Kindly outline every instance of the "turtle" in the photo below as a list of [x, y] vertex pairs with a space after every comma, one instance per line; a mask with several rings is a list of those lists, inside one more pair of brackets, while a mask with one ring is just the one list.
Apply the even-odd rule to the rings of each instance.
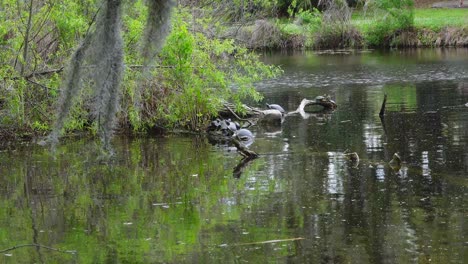
[[250, 139], [253, 139], [254, 137], [251, 131], [247, 129], [240, 129], [236, 131], [234, 135], [236, 137], [240, 140], [242, 141], [246, 141]]
[[269, 109], [273, 109], [277, 110], [281, 112], [282, 115], [283, 113], [284, 115], [285, 111], [280, 105], [276, 104], [266, 104], [266, 105]]
[[236, 130], [233, 136], [234, 137], [241, 141], [246, 147], [250, 146], [254, 141], [254, 136], [250, 130], [241, 128], [243, 129]]
[[221, 120], [218, 118], [212, 121], [211, 122], [209, 128], [208, 126], [208, 131], [216, 131], [220, 129], [221, 124]]
[[316, 102], [321, 102], [325, 100], [327, 98], [324, 96], [318, 95], [320, 96], [316, 96], [315, 98]]
[[236, 121], [232, 121], [229, 119], [225, 121], [227, 126], [229, 130], [233, 131], [233, 132], [239, 129], [240, 129], [240, 127], [239, 123], [235, 122]]

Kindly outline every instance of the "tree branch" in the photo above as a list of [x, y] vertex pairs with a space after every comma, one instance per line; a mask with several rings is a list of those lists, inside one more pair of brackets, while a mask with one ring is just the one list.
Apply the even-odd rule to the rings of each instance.
[[20, 69], [20, 76], [23, 76], [24, 72], [25, 65], [27, 61], [28, 50], [29, 44], [28, 46], [30, 32], [31, 28], [32, 18], [33, 0], [30, 0], [29, 9], [28, 21], [25, 35], [24, 40], [23, 59]]
[[17, 245], [10, 248], [4, 249], [5, 250], [0, 250], [0, 253], [3, 253], [20, 248], [27, 247], [37, 247], [44, 248], [50, 250], [59, 252], [64, 253], [71, 254], [75, 254], [78, 252], [75, 250], [63, 250], [47, 246], [39, 244], [24, 244], [20, 245]]

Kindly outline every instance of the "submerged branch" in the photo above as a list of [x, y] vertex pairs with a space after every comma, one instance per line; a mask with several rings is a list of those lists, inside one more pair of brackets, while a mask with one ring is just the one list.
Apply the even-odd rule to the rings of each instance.
[[0, 253], [4, 253], [9, 251], [25, 247], [37, 247], [46, 249], [63, 253], [71, 254], [75, 254], [78, 252], [75, 250], [63, 250], [47, 246], [39, 244], [24, 244], [20, 245], [17, 245], [10, 248], [4, 249], [5, 250], [0, 250]]
[[271, 240], [255, 242], [245, 243], [241, 243], [229, 245], [232, 246], [239, 246], [250, 245], [263, 244], [267, 244], [283, 242], [295, 241], [299, 240], [303, 240], [306, 238], [300, 237], [296, 237], [298, 238], [280, 239]]
[[257, 158], [259, 155], [255, 152], [251, 150], [250, 150], [243, 144], [240, 141], [235, 138], [231, 140], [232, 141], [234, 145], [240, 153], [243, 156], [247, 158]]
[[296, 110], [285, 114], [276, 109], [265, 109], [267, 110], [258, 109], [244, 105], [243, 106], [245, 113], [243, 113], [248, 119], [243, 119], [239, 117], [237, 113], [235, 113], [229, 105], [225, 104], [223, 109], [218, 112], [219, 116], [225, 116], [234, 117], [242, 121], [246, 121], [252, 124], [249, 120], [253, 120], [264, 123], [277, 124], [281, 124], [284, 118], [285, 117], [297, 114], [300, 114], [303, 118], [307, 118], [309, 114], [305, 112], [305, 107], [311, 105], [318, 105], [323, 107], [325, 111], [329, 111], [333, 110], [337, 108], [337, 104], [327, 95], [317, 96], [315, 99], [311, 100], [304, 98]]
[[312, 105], [319, 105], [323, 107], [328, 110], [332, 110], [337, 108], [337, 107], [336, 103], [327, 97], [323, 96], [320, 96], [313, 100], [309, 100], [305, 98], [302, 100], [300, 104], [296, 110], [287, 114], [288, 115], [300, 114], [301, 116], [305, 116], [305, 112], [304, 108], [307, 106]]

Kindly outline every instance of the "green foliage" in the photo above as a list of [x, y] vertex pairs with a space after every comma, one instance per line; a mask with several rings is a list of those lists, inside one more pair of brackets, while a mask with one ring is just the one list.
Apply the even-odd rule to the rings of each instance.
[[440, 30], [445, 27], [449, 26], [454, 27], [466, 27], [468, 24], [468, 11], [465, 9], [441, 9], [432, 8], [428, 9], [414, 9], [414, 26], [417, 28], [427, 28], [433, 30]]
[[289, 4], [287, 10], [287, 12], [290, 18], [294, 17], [299, 14], [304, 12], [308, 12], [312, 11], [313, 12], [318, 11], [312, 2], [313, 1], [307, 0], [292, 0]]
[[[466, 11], [459, 9], [430, 9], [414, 9], [414, 29], [416, 30], [411, 29], [408, 31], [415, 31], [416, 38], [414, 42], [418, 42], [425, 46], [437, 46], [437, 39], [444, 30], [449, 27], [464, 28], [468, 21], [466, 15]], [[381, 22], [377, 24], [376, 20], [377, 12], [354, 12], [352, 22], [365, 36], [366, 40], [370, 45], [377, 46], [382, 46], [391, 42], [394, 33], [400, 31], [394, 24]], [[451, 33], [455, 37], [458, 35]], [[461, 32], [460, 36], [464, 36]]]
[[291, 18], [293, 17], [302, 10], [314, 10], [312, 9], [318, 7], [319, 1], [317, 0], [279, 0], [276, 2], [276, 6], [277, 12], [281, 15], [286, 15], [286, 14]]
[[317, 48], [346, 48], [350, 47], [354, 48], [362, 46], [362, 35], [354, 27], [351, 23], [351, 18], [352, 10], [348, 6], [346, 2], [342, 0], [330, 0], [324, 2], [325, 9], [323, 13], [323, 21], [315, 36], [314, 47]]
[[322, 22], [322, 18], [321, 14], [319, 10], [315, 8], [313, 8], [312, 11], [308, 10], [301, 10], [297, 13], [297, 17], [300, 18], [302, 23], [305, 24], [315, 26], [313, 27], [319, 26]]
[[383, 22], [376, 22], [370, 29], [365, 36], [366, 40], [367, 43], [371, 46], [378, 46], [382, 45], [387, 41], [386, 39], [390, 37], [397, 28], [394, 25]]
[[373, 22], [366, 33], [366, 39], [369, 44], [373, 46], [381, 45], [389, 42], [392, 36], [398, 30], [406, 30], [411, 29], [414, 25], [414, 0], [375, 0], [369, 3], [368, 7], [373, 13]]
[[[86, 31], [88, 28], [88, 18], [81, 11], [81, 7], [80, 3], [76, 2], [68, 1], [59, 1], [51, 10], [50, 19], [54, 23], [60, 39], [60, 43], [65, 46], [62, 48], [71, 48], [81, 37]], [[68, 14], [65, 17], [64, 13]]]
[[[29, 1], [6, 0], [0, 3], [0, 18], [2, 22], [0, 26], [0, 74], [3, 80], [0, 84], [0, 101], [5, 101], [0, 108], [0, 128], [8, 128], [26, 130], [44, 131], [50, 128], [54, 103], [57, 99], [60, 75], [53, 71], [62, 67], [66, 58], [70, 55], [71, 49], [86, 31], [96, 9], [94, 0], [78, 1], [33, 1], [33, 7], [29, 13]], [[31, 25], [27, 42], [28, 51], [27, 56], [23, 57], [29, 16], [31, 20]]]
[[[231, 101], [240, 106], [242, 101], [248, 98], [260, 100], [261, 96], [254, 88], [253, 83], [262, 79], [272, 77], [279, 73], [278, 68], [265, 65], [258, 60], [258, 56], [244, 48], [235, 45], [233, 40], [225, 40], [211, 39], [200, 33], [193, 33], [188, 29], [191, 25], [186, 22], [191, 20], [188, 12], [180, 11], [175, 20], [171, 34], [167, 37], [167, 42], [160, 55], [161, 65], [153, 72], [156, 82], [148, 81], [148, 87], [143, 92], [143, 106], [140, 114], [142, 118], [138, 118], [130, 103], [127, 107], [127, 119], [130, 120], [132, 126], [137, 128], [158, 125], [187, 128], [193, 130], [198, 130], [204, 127], [211, 118], [215, 115], [225, 102]], [[130, 101], [134, 100], [131, 89], [127, 91]], [[201, 23], [206, 21], [197, 21]]]
[[363, 40], [361, 34], [351, 25], [343, 25], [339, 26], [336, 24], [332, 24], [324, 23], [319, 29], [316, 34], [314, 40], [313, 44], [315, 48], [321, 49], [348, 48], [358, 48], [362, 46]]
[[[150, 65], [149, 71], [142, 67], [145, 61], [140, 52], [143, 48], [142, 37], [147, 36], [144, 31], [148, 16], [148, 8], [144, 0], [125, 1], [122, 29], [125, 55], [124, 59], [127, 71], [124, 75], [122, 105], [119, 120], [119, 125], [132, 127], [138, 130], [157, 125], [195, 129], [200, 129], [217, 112], [224, 102], [230, 101], [240, 105], [242, 100], [249, 98], [258, 100], [262, 97], [254, 90], [253, 83], [267, 77], [272, 77], [280, 71], [276, 68], [267, 66], [259, 62], [258, 57], [244, 48], [236, 46], [233, 40], [219, 40], [208, 34], [194, 33], [193, 27], [201, 27], [205, 33], [221, 24], [208, 17], [193, 18], [185, 11], [179, 13], [177, 21], [174, 26], [168, 45], [157, 59], [159, 65]], [[35, 2], [31, 14], [27, 13], [29, 1], [23, 2], [8, 0], [0, 3], [0, 17], [3, 21], [0, 25], [0, 76], [5, 76], [0, 84], [0, 127], [25, 128], [39, 132], [50, 130], [54, 115], [52, 113], [58, 100], [61, 75], [57, 73], [30, 75], [32, 73], [62, 68], [73, 50], [83, 39], [88, 32], [92, 32], [99, 21], [96, 17], [96, 12], [103, 7], [100, 1], [95, 0], [47, 2]], [[73, 93], [69, 104], [68, 117], [63, 124], [63, 131], [73, 131], [89, 129], [95, 133], [98, 129], [91, 124], [95, 118], [93, 111], [95, 100], [93, 96], [93, 83], [82, 77], [71, 79], [75, 85], [84, 88]], [[27, 58], [23, 59], [22, 54], [26, 22], [31, 15], [32, 24]], [[89, 60], [84, 55], [82, 74], [86, 75], [95, 72], [90, 64], [97, 64], [95, 60], [105, 52], [99, 52]], [[270, 6], [269, 1], [254, 1], [257, 6]], [[24, 65], [24, 76], [19, 76], [20, 65]], [[19, 17], [16, 11], [19, 7], [22, 11]]]

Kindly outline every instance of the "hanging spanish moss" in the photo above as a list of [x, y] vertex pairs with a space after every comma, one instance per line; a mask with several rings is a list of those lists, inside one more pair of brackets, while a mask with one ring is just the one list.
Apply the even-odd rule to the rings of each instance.
[[71, 62], [65, 75], [65, 78], [62, 84], [61, 88], [62, 92], [60, 100], [58, 105], [57, 112], [57, 117], [52, 131], [48, 138], [52, 144], [56, 144], [63, 128], [66, 119], [70, 112], [70, 110], [73, 104], [73, 99], [77, 97], [79, 90], [80, 92], [81, 85], [82, 65], [85, 59], [86, 53], [91, 43], [91, 35], [88, 35], [74, 53], [71, 58]]
[[[155, 0], [147, 0], [147, 4], [149, 10], [144, 33], [142, 40], [142, 47], [141, 54], [143, 59], [144, 75], [148, 74], [151, 65], [156, 59], [156, 55], [159, 53], [170, 30], [170, 22], [171, 10], [175, 3], [171, 0], [165, 0], [161, 1]], [[134, 101], [135, 109], [140, 109], [141, 85], [135, 90]]]
[[[49, 141], [53, 144], [57, 142], [74, 101], [82, 86], [81, 80], [89, 77], [94, 89], [93, 115], [97, 126], [97, 130], [105, 149], [109, 149], [116, 121], [116, 115], [119, 109], [120, 91], [124, 68], [123, 59], [123, 43], [121, 32], [123, 0], [104, 0], [103, 8], [99, 11], [95, 30], [89, 33], [73, 55], [62, 85], [62, 93], [57, 112], [57, 118], [53, 130], [49, 136]], [[169, 30], [169, 18], [173, 4], [172, 0], [147, 0], [149, 14], [143, 39], [143, 48], [142, 55], [144, 59], [145, 65], [149, 65], [160, 50]], [[84, 74], [83, 67], [85, 62], [89, 63], [92, 68], [91, 75]]]
[[121, 34], [121, 9], [122, 5], [121, 0], [107, 0], [107, 5], [103, 8], [102, 13], [98, 22], [94, 37], [95, 46], [92, 50], [91, 63], [96, 66], [92, 76], [95, 87], [94, 115], [98, 128], [98, 133], [101, 138], [104, 148], [109, 148], [110, 139], [113, 131], [120, 97], [120, 84], [122, 79], [123, 65], [123, 42]]
[[162, 1], [152, 0], [148, 0], [147, 4], [149, 9], [148, 18], [146, 22], [145, 31], [142, 43], [143, 44], [142, 55], [144, 59], [144, 65], [147, 66], [153, 61], [154, 61], [155, 57], [159, 52], [164, 43], [164, 41], [169, 32], [170, 26], [170, 20], [171, 10], [174, 4], [173, 1], [168, 0]]

